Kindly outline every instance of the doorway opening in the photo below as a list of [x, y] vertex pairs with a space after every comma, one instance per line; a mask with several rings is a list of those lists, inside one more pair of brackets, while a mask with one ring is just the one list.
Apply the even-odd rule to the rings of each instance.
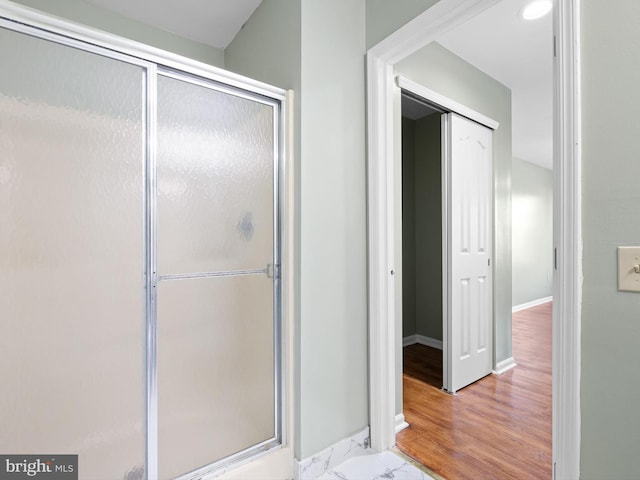
[[[442, 349], [442, 388], [452, 394], [492, 372], [494, 357], [493, 286], [492, 264], [493, 249], [493, 183], [493, 131], [500, 126], [498, 122], [399, 75], [397, 82], [402, 88], [402, 154], [397, 158], [403, 172], [399, 187], [403, 197], [396, 215], [397, 233], [406, 247], [396, 254], [403, 262], [402, 279], [398, 281], [398, 293], [408, 313], [402, 315], [403, 344], [418, 343]], [[398, 315], [405, 309], [398, 308]]]
[[[436, 473], [448, 478], [474, 478], [478, 476], [514, 476], [526, 471], [536, 478], [550, 478], [551, 471], [551, 303], [540, 306], [531, 305], [513, 315], [513, 354], [521, 363], [517, 371], [510, 371], [503, 376], [493, 375], [477, 378], [452, 398], [443, 370], [447, 357], [447, 317], [447, 286], [446, 242], [446, 202], [441, 194], [447, 189], [442, 170], [446, 169], [446, 133], [442, 127], [442, 110], [403, 91], [401, 99], [402, 110], [402, 281], [397, 283], [402, 293], [402, 413], [410, 428], [400, 432], [396, 438], [398, 448]], [[459, 335], [450, 340], [455, 344], [461, 340]]]
[[443, 281], [442, 232], [443, 219], [442, 210], [442, 147], [441, 110], [416, 99], [404, 92], [401, 99], [402, 113], [402, 330], [403, 348], [416, 344], [428, 347], [434, 361], [429, 363], [429, 372], [424, 372], [426, 381], [438, 388], [443, 387], [442, 364], [443, 336]]
[[[481, 451], [482, 443], [501, 446], [493, 450], [502, 450], [506, 455], [502, 460], [507, 469], [510, 462], [509, 453], [515, 454], [508, 444], [513, 439], [504, 429], [509, 415], [518, 416], [518, 410], [500, 409], [486, 400], [491, 396], [494, 402], [500, 402], [499, 393], [509, 389], [524, 393], [529, 403], [521, 411], [533, 416], [541, 422], [532, 428], [538, 433], [518, 440], [527, 444], [540, 469], [537, 476], [547, 478], [551, 476], [551, 305], [516, 314], [513, 319], [513, 346], [512, 367], [514, 357], [520, 356], [526, 361], [515, 376], [511, 371], [507, 376], [517, 380], [500, 382], [495, 376], [483, 380], [468, 393], [466, 388], [462, 397], [477, 395], [474, 401], [464, 402], [446, 397], [439, 390], [442, 385], [442, 354], [438, 349], [442, 344], [443, 332], [432, 329], [442, 315], [437, 313], [428, 319], [421, 318], [427, 310], [419, 303], [427, 301], [432, 311], [438, 304], [432, 301], [433, 286], [428, 290], [424, 289], [426, 273], [420, 271], [421, 264], [417, 245], [425, 244], [425, 237], [418, 226], [422, 212], [417, 210], [418, 198], [423, 199], [425, 194], [417, 190], [421, 166], [417, 163], [416, 150], [425, 150], [415, 145], [429, 135], [420, 129], [420, 138], [416, 140], [416, 123], [425, 121], [419, 118], [408, 118], [407, 100], [403, 97], [402, 142], [403, 166], [402, 197], [403, 203], [402, 274], [404, 375], [404, 418], [413, 425], [418, 411], [421, 420], [428, 417], [438, 424], [431, 432], [406, 430], [396, 437], [400, 449], [429, 466], [438, 468], [437, 455], [448, 449], [450, 458], [462, 458], [465, 447], [451, 441], [452, 436], [465, 437], [466, 432], [458, 430], [437, 429], [447, 422], [470, 425], [476, 421], [467, 415], [470, 410], [482, 417], [483, 432], [494, 432], [497, 424], [503, 430], [500, 438], [485, 437], [479, 433], [473, 438], [456, 439], [468, 446], [475, 440], [477, 451]], [[526, 358], [531, 344], [520, 340], [527, 338], [526, 329], [528, 324], [536, 334], [536, 341], [543, 343], [539, 358]], [[467, 457], [463, 463], [470, 476], [480, 468], [479, 462], [474, 466], [474, 457]], [[467, 478], [463, 470], [443, 470], [447, 478]], [[499, 454], [479, 455], [499, 463]], [[503, 415], [501, 419], [490, 418], [489, 410]], [[528, 382], [537, 387], [533, 390], [525, 382], [519, 383], [526, 375]], [[439, 225], [436, 217], [431, 219], [431, 227]], [[435, 451], [433, 463], [425, 461]], [[433, 269], [434, 262], [421, 262]], [[537, 370], [538, 376], [527, 376], [533, 370]], [[425, 456], [419, 451], [420, 447], [429, 451]], [[440, 148], [435, 141], [431, 141], [434, 150]], [[547, 249], [550, 256], [552, 250], [550, 241]], [[549, 132], [549, 152], [551, 149], [551, 132]], [[435, 332], [437, 337], [431, 337], [427, 332]], [[496, 370], [504, 366], [496, 362]], [[425, 210], [425, 205], [420, 203], [420, 209]], [[519, 458], [525, 462], [532, 459]]]

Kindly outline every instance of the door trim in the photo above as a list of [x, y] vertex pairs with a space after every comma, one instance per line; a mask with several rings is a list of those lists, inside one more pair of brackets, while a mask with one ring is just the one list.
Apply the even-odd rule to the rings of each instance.
[[[495, 4], [499, 0], [442, 0], [367, 51], [368, 203], [369, 362], [371, 442], [374, 450], [383, 451], [395, 445], [395, 318], [393, 273], [394, 269], [394, 142], [393, 65], [436, 39], [439, 34], [462, 23]], [[554, 73], [554, 168], [555, 197], [554, 202], [554, 243], [558, 253], [554, 286], [553, 353], [553, 457], [555, 478], [577, 478], [579, 474], [580, 448], [580, 305], [581, 301], [580, 146], [580, 71], [579, 0], [554, 0], [554, 35], [556, 50]]]
[[582, 275], [581, 169], [581, 119], [580, 10], [581, 0], [554, 0], [554, 44], [556, 54], [554, 58], [554, 160], [553, 167], [554, 189], [554, 244], [556, 259], [554, 280], [553, 333], [553, 405], [552, 409], [554, 478], [579, 478], [580, 468], [580, 438], [581, 434], [580, 417], [581, 330]]
[[441, 107], [447, 111], [454, 112], [489, 128], [495, 131], [499, 126], [499, 122], [489, 117], [447, 97], [416, 82], [401, 75], [396, 75], [396, 80], [397, 86], [402, 89], [427, 100]]

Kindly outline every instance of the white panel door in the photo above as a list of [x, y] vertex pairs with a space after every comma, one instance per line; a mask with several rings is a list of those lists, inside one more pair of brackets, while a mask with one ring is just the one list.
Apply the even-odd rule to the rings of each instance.
[[448, 113], [445, 118], [447, 181], [448, 210], [447, 221], [447, 235], [449, 240], [447, 274], [447, 328], [445, 370], [445, 389], [452, 393], [491, 373], [493, 360], [492, 329], [492, 287], [491, 264], [493, 215], [492, 176], [492, 130], [459, 115]]

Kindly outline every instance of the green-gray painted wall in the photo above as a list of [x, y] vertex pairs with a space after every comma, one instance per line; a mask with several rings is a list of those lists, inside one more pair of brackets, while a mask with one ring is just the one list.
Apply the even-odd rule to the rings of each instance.
[[403, 26], [408, 22], [438, 2], [438, 0], [366, 0], [366, 40], [367, 48], [370, 48], [378, 43]]
[[302, 385], [301, 403], [302, 457], [307, 456], [368, 426], [368, 418], [367, 229], [366, 215], [365, 98], [365, 0], [304, 0], [302, 4], [302, 148], [301, 175], [301, 316], [302, 324], [301, 351]]
[[500, 125], [494, 134], [494, 194], [495, 198], [494, 213], [494, 297], [495, 335], [495, 361], [499, 362], [512, 356], [511, 343], [511, 170], [512, 159], [511, 138], [511, 93], [509, 89], [453, 54], [437, 43], [432, 43], [407, 58], [396, 65], [395, 71], [431, 89], [498, 121]]
[[402, 226], [402, 270], [403, 274], [402, 337], [417, 334], [442, 341], [442, 245], [441, 160], [442, 156], [441, 143], [441, 115], [433, 114], [417, 120], [402, 117], [403, 185]]
[[[301, 2], [286, 0], [264, 0], [258, 7], [224, 52], [226, 69], [282, 88], [293, 89], [299, 95], [301, 80]], [[299, 112], [300, 101], [295, 101]]]
[[640, 245], [640, 157], [638, 146], [640, 126], [640, 3], [636, 0], [589, 0], [582, 2], [582, 161], [583, 281], [581, 363], [581, 477], [584, 480], [609, 479], [619, 480], [639, 478], [638, 455], [640, 448], [640, 383], [638, 379], [638, 346], [640, 342], [640, 293], [617, 292], [616, 247], [620, 245]]
[[12, 0], [15, 2], [55, 16], [139, 42], [218, 67], [224, 67], [224, 51], [174, 34], [128, 18], [111, 11], [80, 0]]
[[441, 165], [442, 160], [441, 137], [441, 114], [433, 114], [416, 121], [415, 136], [415, 244], [416, 274], [415, 278], [416, 298], [416, 334], [442, 341], [442, 188]]
[[512, 306], [524, 304], [532, 301], [551, 296], [553, 291], [553, 172], [548, 169], [514, 157], [512, 169]]
[[[416, 334], [416, 286], [415, 282], [416, 268], [415, 208], [415, 120], [403, 117], [402, 122], [402, 337], [407, 337]], [[397, 402], [402, 402], [401, 398], [397, 398]]]

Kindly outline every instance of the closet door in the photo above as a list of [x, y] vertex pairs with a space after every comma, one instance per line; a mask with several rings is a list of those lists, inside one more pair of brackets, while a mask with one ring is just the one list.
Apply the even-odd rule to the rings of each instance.
[[142, 478], [145, 446], [143, 348], [144, 343], [143, 256], [144, 89], [145, 68], [73, 47], [73, 41], [64, 45], [0, 27], [0, 269], [0, 451], [4, 454], [78, 454], [80, 479]]
[[485, 126], [453, 113], [447, 113], [445, 117], [445, 130], [447, 141], [447, 156], [449, 208], [448, 219], [449, 254], [448, 259], [448, 322], [446, 347], [448, 370], [445, 376], [445, 389], [453, 393], [491, 373], [493, 364], [493, 317], [491, 256], [493, 249], [493, 168], [493, 132]]
[[278, 371], [278, 332], [276, 258], [276, 137], [276, 104], [193, 78], [166, 73], [158, 77], [157, 219], [158, 418], [159, 478], [172, 478], [279, 440]]

